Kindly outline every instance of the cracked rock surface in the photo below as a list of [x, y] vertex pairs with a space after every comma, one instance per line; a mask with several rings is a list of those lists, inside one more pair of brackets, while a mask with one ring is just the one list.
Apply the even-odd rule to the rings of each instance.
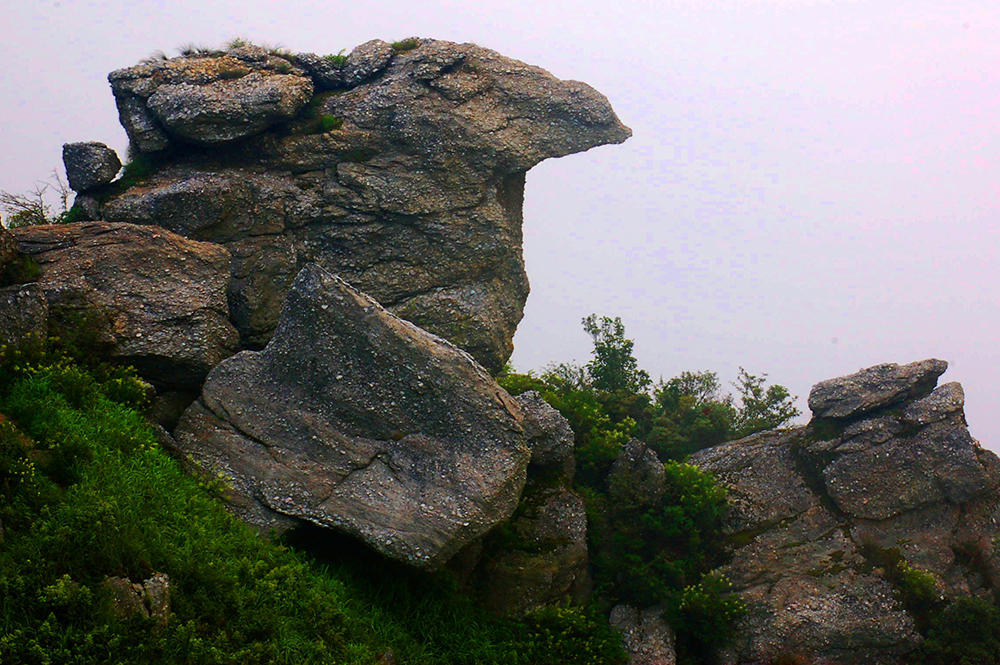
[[227, 300], [229, 252], [219, 245], [194, 241], [156, 227], [119, 223], [87, 222], [83, 223], [20, 227], [11, 231], [22, 252], [32, 257], [42, 269], [37, 281], [48, 304], [49, 317], [70, 326], [79, 325], [97, 326], [96, 335], [109, 345], [109, 355], [135, 366], [143, 376], [160, 387], [197, 387], [210, 369], [237, 350], [239, 336], [229, 321]]
[[130, 186], [111, 187], [100, 196], [103, 219], [159, 225], [188, 237], [225, 244], [233, 256], [230, 306], [245, 348], [260, 348], [270, 339], [292, 280], [306, 263], [318, 263], [402, 317], [460, 346], [491, 371], [499, 370], [512, 353], [512, 339], [529, 290], [520, 247], [525, 172], [540, 161], [626, 140], [632, 132], [617, 119], [606, 98], [583, 83], [559, 80], [547, 72], [474, 45], [419, 39], [414, 49], [396, 54], [387, 43], [375, 40], [355, 48], [343, 64], [311, 54], [280, 56], [247, 46], [228, 52], [176, 58], [116, 71], [110, 77], [123, 124], [135, 145], [155, 167]]
[[220, 364], [209, 375], [200, 398], [186, 411], [174, 433], [179, 450], [205, 472], [224, 475], [233, 485], [232, 507], [241, 518], [262, 528], [280, 530], [303, 520], [350, 533], [385, 555], [419, 567], [436, 568], [459, 549], [512, 515], [524, 485], [530, 453], [519, 407], [468, 354], [386, 311], [376, 302], [316, 265], [303, 268], [291, 289], [273, 340], [262, 352], [245, 351]]
[[736, 646], [727, 663], [751, 664], [793, 655], [821, 665], [898, 663], [920, 640], [913, 619], [898, 602], [889, 569], [897, 559], [934, 574], [944, 596], [989, 595], [1000, 587], [1000, 461], [970, 436], [964, 419], [962, 389], [956, 382], [934, 387], [947, 365], [938, 359], [903, 365], [882, 365], [818, 384], [809, 396], [815, 419], [806, 427], [762, 433], [698, 452], [690, 460], [728, 485], [733, 508], [727, 528], [736, 546], [732, 561], [722, 568], [749, 606]]

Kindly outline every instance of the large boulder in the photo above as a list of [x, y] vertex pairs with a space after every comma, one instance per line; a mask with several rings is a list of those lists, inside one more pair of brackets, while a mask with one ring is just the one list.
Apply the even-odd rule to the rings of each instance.
[[419, 567], [437, 568], [460, 548], [512, 515], [523, 487], [530, 454], [517, 405], [466, 353], [384, 310], [380, 305], [317, 265], [304, 267], [290, 290], [275, 337], [262, 352], [243, 352], [217, 366], [209, 375], [200, 398], [185, 413], [174, 433], [179, 451], [205, 472], [224, 475], [233, 484], [232, 505], [238, 515], [263, 529], [282, 530], [302, 520], [348, 532], [384, 554]]
[[120, 171], [122, 165], [115, 151], [103, 143], [95, 142], [79, 142], [63, 144], [62, 155], [69, 187], [75, 191], [81, 192], [110, 183]]
[[288, 60], [257, 47], [242, 47], [225, 52], [199, 54], [168, 60], [159, 60], [112, 72], [108, 77], [118, 106], [121, 121], [133, 144], [139, 151], [156, 151], [164, 149], [173, 141], [210, 145], [222, 144], [257, 134], [280, 122], [289, 120], [309, 101], [313, 93], [312, 79]]
[[226, 296], [229, 279], [229, 253], [222, 246], [190, 240], [156, 227], [118, 223], [88, 222], [73, 224], [20, 227], [13, 231], [21, 250], [33, 258], [42, 269], [37, 281], [44, 291], [53, 319], [69, 326], [97, 326], [91, 334], [109, 345], [111, 355], [137, 367], [141, 374], [160, 387], [197, 387], [210, 369], [237, 349], [237, 333], [229, 322]]
[[[181, 137], [206, 144], [172, 118], [210, 115], [212, 131], [222, 137], [253, 130], [240, 144], [214, 151], [177, 148], [158, 158], [155, 171], [134, 185], [104, 193], [101, 212], [105, 219], [160, 225], [192, 238], [222, 243], [233, 253], [231, 306], [245, 346], [260, 349], [270, 338], [294, 276], [305, 264], [316, 262], [401, 316], [465, 349], [489, 370], [499, 370], [512, 352], [512, 340], [528, 291], [521, 251], [524, 173], [539, 161], [625, 140], [631, 132], [619, 122], [606, 99], [584, 83], [558, 80], [549, 73], [471, 44], [415, 39], [416, 48], [398, 54], [378, 40], [360, 46], [339, 65], [337, 59], [305, 55], [279, 59], [294, 70], [282, 75], [273, 55], [254, 62], [240, 50], [208, 57], [179, 58], [113, 72], [111, 79], [124, 126], [140, 150], [160, 151]], [[274, 83], [311, 74], [319, 87], [354, 86], [315, 95], [294, 118], [264, 131], [264, 123], [230, 122], [230, 116], [216, 109], [216, 95], [264, 79]], [[245, 77], [221, 72], [252, 69]], [[168, 95], [175, 103], [158, 102]]]
[[898, 601], [894, 584], [900, 561], [933, 574], [944, 596], [987, 595], [1000, 588], [997, 545], [1000, 540], [1000, 462], [970, 437], [964, 419], [961, 388], [957, 384], [933, 385], [947, 364], [934, 360], [906, 365], [883, 365], [816, 385], [810, 397], [815, 419], [808, 426], [760, 434], [695, 453], [690, 461], [715, 474], [729, 489], [733, 508], [727, 528], [736, 547], [732, 561], [722, 568], [749, 606], [731, 662], [750, 664], [792, 657], [819, 664], [896, 663], [919, 642], [915, 621]]
[[656, 607], [641, 609], [623, 603], [612, 608], [609, 618], [610, 625], [622, 634], [623, 646], [628, 656], [628, 665], [676, 665], [675, 633], [665, 621], [662, 607]]

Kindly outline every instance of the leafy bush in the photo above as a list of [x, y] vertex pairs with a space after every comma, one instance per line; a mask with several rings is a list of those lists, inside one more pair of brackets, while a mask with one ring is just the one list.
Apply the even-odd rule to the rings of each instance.
[[952, 603], [931, 621], [926, 639], [908, 659], [915, 665], [1000, 665], [1000, 609], [986, 600], [975, 598], [960, 598]]
[[676, 632], [679, 663], [700, 663], [709, 662], [718, 647], [728, 643], [734, 637], [736, 623], [746, 612], [745, 604], [739, 597], [731, 592], [732, 585], [724, 576], [706, 574], [698, 584], [688, 586], [668, 600], [666, 612], [669, 622]]

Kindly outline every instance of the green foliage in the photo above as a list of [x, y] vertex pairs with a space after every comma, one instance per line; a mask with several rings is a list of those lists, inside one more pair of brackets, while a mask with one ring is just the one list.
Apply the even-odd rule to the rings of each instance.
[[651, 386], [650, 374], [639, 368], [633, 353], [634, 342], [624, 336], [624, 326], [620, 318], [601, 317], [591, 314], [583, 319], [583, 327], [593, 340], [593, 359], [585, 366], [590, 384], [594, 389], [607, 392], [626, 391], [632, 393], [644, 392]]
[[[534, 665], [592, 665], [624, 663], [626, 659], [621, 646], [620, 636], [609, 627], [604, 617], [576, 608], [563, 608], [557, 607], [544, 609], [530, 615], [518, 623], [527, 628], [513, 632], [517, 636], [512, 642], [513, 651], [527, 663]], [[521, 628], [515, 623], [514, 628]]]
[[323, 133], [335, 130], [340, 129], [343, 124], [343, 119], [332, 115], [323, 115], [319, 117], [320, 123], [320, 129]]
[[[0, 190], [0, 207], [7, 215], [5, 226], [11, 228], [77, 221], [81, 213], [78, 208], [70, 209], [68, 205], [70, 190], [54, 168], [46, 180], [36, 182], [34, 188], [26, 194], [20, 194]], [[58, 200], [58, 207], [54, 209], [50, 202], [53, 197]]]
[[668, 621], [676, 632], [679, 661], [682, 665], [710, 662], [717, 648], [730, 642], [734, 636], [736, 623], [746, 612], [746, 606], [740, 597], [732, 593], [732, 583], [722, 575], [706, 574], [698, 584], [688, 586], [668, 600], [666, 612]]
[[739, 376], [735, 385], [739, 393], [740, 407], [736, 412], [733, 424], [734, 431], [737, 438], [744, 437], [756, 432], [777, 428], [800, 414], [799, 410], [794, 405], [794, 398], [784, 386], [774, 385], [765, 388], [766, 375], [757, 376], [749, 374], [744, 368], [739, 367]]
[[[93, 370], [74, 363], [58, 340], [35, 340], [25, 347], [0, 349], [0, 447], [0, 520], [4, 528], [0, 560], [0, 662], [23, 663], [375, 663], [388, 648], [405, 663], [621, 663], [617, 639], [601, 617], [579, 610], [555, 610], [516, 621], [489, 619], [442, 576], [430, 576], [377, 560], [367, 550], [353, 561], [336, 548], [336, 557], [323, 561], [261, 538], [234, 519], [200, 482], [183, 472], [175, 460], [160, 450], [148, 424], [136, 409], [145, 398], [144, 387], [131, 372], [91, 358]], [[156, 572], [168, 573], [171, 581], [171, 613], [166, 628], [155, 629], [148, 619], [119, 619], [111, 610], [101, 581], [112, 574], [139, 581]]]
[[328, 54], [323, 56], [324, 60], [332, 65], [339, 68], [344, 66], [347, 62], [348, 56], [344, 52], [344, 48], [336, 54]]
[[908, 662], [918, 665], [1000, 665], [1000, 609], [988, 601], [976, 598], [959, 598], [931, 620], [926, 639], [913, 654], [908, 656]]
[[412, 50], [416, 48], [420, 45], [419, 39], [414, 37], [403, 39], [403, 40], [392, 42], [391, 47], [394, 53], [398, 54]]
[[40, 266], [30, 256], [22, 255], [16, 258], [3, 269], [0, 273], [0, 286], [17, 285], [36, 281], [40, 273]]
[[689, 464], [673, 461], [665, 464], [664, 494], [652, 504], [636, 499], [637, 493], [631, 488], [614, 484], [610, 489], [611, 500], [606, 504], [607, 520], [613, 526], [605, 541], [595, 543], [595, 581], [603, 592], [617, 599], [643, 606], [654, 605], [699, 581], [702, 575], [721, 563], [723, 554], [721, 524], [728, 507], [726, 490], [716, 483], [712, 475]]

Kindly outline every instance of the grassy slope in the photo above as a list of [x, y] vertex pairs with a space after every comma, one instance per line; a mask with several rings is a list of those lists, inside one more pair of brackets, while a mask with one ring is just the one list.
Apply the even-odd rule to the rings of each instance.
[[[120, 371], [86, 371], [71, 363], [46, 356], [35, 362], [0, 352], [0, 412], [11, 420], [0, 425], [0, 518], [4, 527], [0, 551], [0, 663], [373, 663], [390, 647], [399, 663], [602, 663], [621, 659], [615, 636], [601, 621], [577, 610], [552, 610], [521, 621], [498, 621], [483, 615], [444, 578], [414, 574], [366, 557], [313, 556], [263, 539], [232, 518], [215, 495], [220, 491], [190, 478], [156, 443], [152, 431], [134, 407], [139, 399], [134, 382]], [[145, 619], [116, 619], [100, 586], [105, 576], [124, 576], [138, 582], [158, 571], [170, 575], [172, 614], [166, 629], [157, 629]]]

